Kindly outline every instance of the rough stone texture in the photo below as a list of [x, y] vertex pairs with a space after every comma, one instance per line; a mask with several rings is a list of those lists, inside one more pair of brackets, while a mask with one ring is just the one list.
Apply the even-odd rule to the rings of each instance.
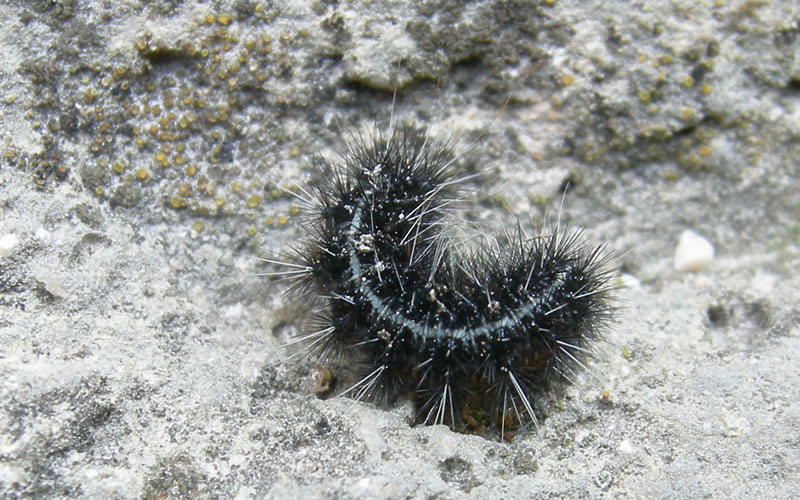
[[[13, 0], [0, 4], [0, 359], [0, 497], [19, 498], [792, 498], [800, 496], [799, 316], [800, 174], [800, 8], [795, 1], [620, 1], [348, 2], [131, 0]], [[562, 185], [571, 183], [560, 214], [621, 255], [624, 307], [601, 355], [578, 385], [537, 404], [546, 417], [539, 429], [518, 433], [512, 443], [453, 433], [441, 427], [409, 427], [407, 405], [388, 410], [342, 398], [319, 400], [311, 396], [313, 361], [294, 358], [279, 345], [300, 328], [304, 310], [284, 300], [285, 285], [253, 275], [264, 270], [255, 257], [272, 256], [298, 237], [301, 223], [289, 191], [319, 173], [317, 155], [332, 156], [343, 135], [386, 125], [391, 114], [455, 139], [458, 150], [492, 174], [493, 184], [475, 186], [477, 207], [466, 215], [493, 231], [518, 216], [540, 221], [546, 207], [558, 211]], [[707, 270], [690, 276], [671, 270], [673, 249], [684, 229], [694, 229], [713, 242], [717, 256]]]

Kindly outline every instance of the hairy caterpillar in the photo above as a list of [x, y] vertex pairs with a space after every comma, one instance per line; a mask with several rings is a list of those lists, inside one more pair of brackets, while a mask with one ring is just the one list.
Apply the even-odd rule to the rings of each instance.
[[296, 288], [321, 301], [315, 329], [297, 338], [323, 362], [346, 359], [358, 365], [361, 376], [347, 391], [356, 397], [393, 399], [409, 393], [414, 400], [417, 423], [444, 423], [457, 430], [494, 423], [502, 432], [527, 420], [537, 422], [531, 398], [551, 381], [567, 380], [580, 366], [613, 314], [610, 258], [601, 246], [586, 249], [578, 231], [556, 225], [543, 235], [527, 237], [519, 225], [502, 244], [458, 254], [441, 234], [446, 207], [458, 199], [456, 158], [446, 144], [410, 127], [395, 127], [388, 133], [354, 138], [342, 154], [341, 165], [328, 165], [331, 175], [297, 194], [313, 215], [307, 240], [288, 262], [274, 262], [288, 266]]

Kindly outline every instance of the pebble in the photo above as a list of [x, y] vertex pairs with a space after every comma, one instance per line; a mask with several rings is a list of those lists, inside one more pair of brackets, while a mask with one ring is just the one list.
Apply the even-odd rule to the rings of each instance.
[[701, 271], [708, 267], [712, 260], [714, 255], [714, 249], [711, 243], [707, 239], [693, 231], [689, 230], [685, 230], [681, 235], [680, 239], [675, 252], [674, 261], [674, 269], [678, 271], [687, 272], [692, 272]]
[[0, 256], [4, 256], [9, 255], [13, 253], [14, 249], [19, 243], [19, 238], [15, 234], [10, 233], [6, 234], [0, 235]]

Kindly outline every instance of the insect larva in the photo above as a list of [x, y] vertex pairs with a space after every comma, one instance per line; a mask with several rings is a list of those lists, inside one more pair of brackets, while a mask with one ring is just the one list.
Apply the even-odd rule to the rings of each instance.
[[612, 315], [612, 271], [602, 246], [586, 248], [578, 231], [556, 225], [547, 234], [529, 238], [519, 226], [504, 243], [459, 256], [441, 235], [446, 207], [457, 199], [456, 158], [447, 146], [414, 129], [400, 127], [387, 134], [355, 139], [346, 148], [341, 165], [331, 165], [332, 175], [297, 194], [314, 212], [308, 239], [284, 271], [296, 280], [296, 288], [314, 295], [322, 305], [317, 321], [319, 327], [299, 338], [324, 364], [342, 356], [358, 365], [361, 376], [346, 392], [357, 398], [395, 398], [409, 393], [414, 400], [417, 423], [450, 425], [455, 430], [493, 422], [502, 432], [527, 420], [536, 422], [533, 399], [550, 381], [571, 381]]

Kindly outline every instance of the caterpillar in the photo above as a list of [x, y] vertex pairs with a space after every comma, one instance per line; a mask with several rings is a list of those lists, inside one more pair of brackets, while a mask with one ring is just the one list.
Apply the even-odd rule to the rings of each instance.
[[414, 403], [416, 424], [444, 424], [461, 431], [492, 424], [502, 432], [530, 421], [537, 424], [533, 398], [552, 382], [569, 382], [600, 338], [614, 311], [611, 258], [602, 245], [586, 248], [580, 231], [556, 224], [545, 233], [528, 237], [519, 224], [498, 245], [482, 245], [471, 251], [456, 252], [446, 234], [448, 206], [460, 199], [458, 189], [471, 175], [458, 176], [458, 160], [447, 142], [434, 139], [424, 130], [400, 126], [354, 138], [342, 148], [340, 163], [324, 162], [328, 174], [296, 194], [312, 215], [306, 239], [288, 260], [270, 262], [288, 266], [294, 290], [310, 296], [318, 307], [313, 329], [296, 338], [323, 363], [347, 361], [357, 367], [359, 378], [346, 392], [357, 398], [390, 401], [409, 394]]

